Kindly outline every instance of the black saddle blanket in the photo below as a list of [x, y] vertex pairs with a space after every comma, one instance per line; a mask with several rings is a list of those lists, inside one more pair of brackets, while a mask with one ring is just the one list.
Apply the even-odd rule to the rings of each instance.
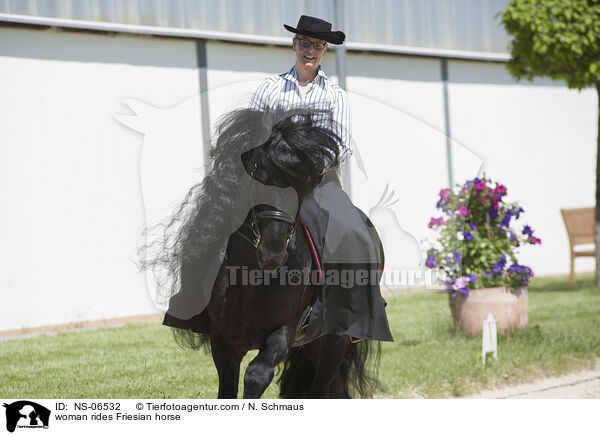
[[[383, 251], [380, 239], [372, 223], [362, 211], [353, 205], [350, 199], [341, 187], [338, 177], [334, 172], [328, 172], [313, 193], [303, 200], [300, 216], [308, 228], [321, 264], [324, 281], [319, 296], [300, 321], [296, 345], [308, 343], [326, 334], [348, 335], [354, 338], [384, 341], [393, 341], [385, 309], [386, 304], [381, 295], [379, 282], [370, 278], [377, 276], [377, 271], [383, 268]], [[163, 324], [200, 333], [209, 333], [209, 319], [205, 309], [202, 313], [186, 320], [176, 318], [167, 312], [164, 318]]]

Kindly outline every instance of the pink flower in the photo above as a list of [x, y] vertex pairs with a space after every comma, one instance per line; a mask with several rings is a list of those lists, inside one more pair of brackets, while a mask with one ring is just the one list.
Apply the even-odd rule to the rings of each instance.
[[507, 191], [505, 186], [500, 184], [497, 184], [495, 191], [501, 195], [506, 195], [506, 193]]
[[429, 222], [428, 227], [431, 228], [434, 226], [440, 226], [445, 224], [443, 217], [438, 218], [434, 218], [432, 217]]
[[448, 200], [450, 197], [451, 192], [450, 189], [447, 188], [445, 189], [440, 190], [439, 195], [442, 201], [448, 201]]
[[471, 213], [470, 212], [465, 206], [462, 202], [461, 204], [458, 211], [461, 216], [467, 216]]
[[533, 244], [541, 244], [541, 239], [538, 238], [533, 236], [530, 236], [529, 241]]
[[464, 287], [465, 287], [469, 284], [470, 280], [468, 277], [462, 277], [462, 276], [458, 278], [457, 279], [455, 283], [457, 289]]
[[478, 190], [484, 190], [486, 188], [486, 184], [485, 181], [479, 181], [475, 183], [475, 189]]

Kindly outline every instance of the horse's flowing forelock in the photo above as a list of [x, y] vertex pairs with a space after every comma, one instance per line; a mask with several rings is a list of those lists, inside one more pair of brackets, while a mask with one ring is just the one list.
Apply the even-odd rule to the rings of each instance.
[[[292, 186], [301, 198], [316, 187], [323, 172], [338, 165], [343, 156], [340, 138], [334, 132], [334, 126], [326, 124], [323, 120], [332, 120], [331, 113], [323, 111], [308, 113], [301, 110], [263, 112], [249, 109], [239, 109], [224, 115], [220, 120], [216, 130], [217, 140], [210, 152], [212, 167], [202, 182], [191, 187], [185, 198], [168, 220], [149, 229], [146, 233], [148, 240], [138, 251], [140, 268], [153, 270], [157, 281], [157, 298], [162, 302], [181, 290], [181, 268], [183, 263], [195, 263], [200, 268], [210, 263], [209, 259], [219, 254], [218, 250], [226, 243], [230, 234], [236, 230], [232, 217], [237, 203], [245, 168], [242, 162], [242, 154], [252, 150], [253, 159], [268, 175], [269, 183], [281, 187]], [[317, 116], [320, 120], [318, 125], [313, 121]]]
[[[322, 125], [324, 119], [331, 119], [326, 112], [322, 112], [316, 116], [314, 112], [309, 114], [303, 113], [285, 117], [274, 125], [271, 136], [264, 146], [259, 148], [261, 165], [273, 183], [280, 186], [286, 185], [291, 186], [296, 190], [301, 198], [316, 187], [324, 171], [329, 168], [336, 167], [342, 158], [342, 151], [340, 138], [335, 134], [333, 126], [327, 127]], [[313, 119], [321, 117], [320, 125], [315, 125]]]

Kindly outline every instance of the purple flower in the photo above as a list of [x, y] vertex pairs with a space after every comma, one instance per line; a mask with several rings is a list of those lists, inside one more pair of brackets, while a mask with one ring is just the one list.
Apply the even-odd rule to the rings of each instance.
[[461, 253], [457, 251], [454, 251], [453, 254], [453, 258], [455, 263], [461, 263], [461, 259], [462, 259]]
[[470, 229], [472, 230], [470, 231], [477, 231], [477, 228], [474, 223], [470, 222], [469, 221], [469, 225], [468, 223]]
[[520, 215], [520, 213], [524, 212], [524, 210], [523, 208], [518, 206], [514, 206], [511, 211], [512, 211], [512, 213], [515, 217], [515, 219], [519, 219]]
[[468, 285], [470, 281], [468, 277], [458, 277], [460, 278], [452, 279], [446, 281], [446, 289], [456, 292], [451, 296], [455, 297], [458, 292], [464, 294], [468, 294]]
[[512, 216], [507, 214], [502, 220], [499, 225], [501, 229], [503, 227], [508, 228], [510, 224], [511, 217]]
[[454, 286], [456, 281], [456, 279], [450, 279], [445, 282], [446, 288], [448, 290], [454, 290]]
[[517, 263], [514, 263], [510, 265], [510, 266], [507, 270], [507, 272], [514, 272], [522, 270], [523, 266], [518, 265]]
[[488, 213], [490, 217], [490, 219], [496, 219], [498, 216], [498, 211], [492, 207], [489, 207], [488, 209]]
[[467, 231], [463, 231], [462, 233], [464, 238], [464, 240], [468, 241], [469, 240], [473, 240], [474, 236], [471, 233]]
[[526, 266], [519, 265], [516, 263], [514, 263], [508, 268], [507, 273], [516, 279], [519, 284], [524, 286], [528, 284], [530, 277], [534, 276], [533, 272], [530, 268]]
[[532, 235], [533, 233], [533, 231], [529, 225], [525, 225], [522, 231], [523, 234], [528, 235]]
[[458, 211], [461, 216], [467, 216], [471, 213], [470, 212], [464, 204], [465, 203], [461, 203]]
[[529, 241], [533, 244], [541, 244], [541, 239], [538, 238], [533, 236], [530, 236]]
[[470, 282], [474, 282], [478, 279], [476, 275], [472, 274], [468, 274], [467, 277], [468, 277]]
[[426, 261], [425, 265], [429, 268], [436, 268], [437, 266], [437, 261], [436, 257], [432, 254], [429, 254], [426, 260]]
[[463, 294], [466, 295], [468, 294], [468, 289], [469, 279], [466, 277], [458, 277], [455, 283], [455, 287], [456, 285], [455, 291], [458, 291]]
[[500, 260], [495, 264], [494, 265], [492, 269], [494, 273], [499, 274], [501, 273], [505, 266], [506, 262], [506, 255], [504, 254], [502, 254]]

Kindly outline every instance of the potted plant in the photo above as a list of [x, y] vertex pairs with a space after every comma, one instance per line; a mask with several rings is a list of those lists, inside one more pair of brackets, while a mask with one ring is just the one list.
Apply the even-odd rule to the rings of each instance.
[[440, 270], [448, 293], [454, 326], [472, 335], [481, 333], [483, 321], [489, 313], [493, 314], [500, 332], [515, 328], [524, 328], [528, 321], [528, 307], [527, 288], [529, 280], [534, 274], [528, 266], [518, 264], [516, 255], [521, 244], [542, 244], [528, 224], [516, 230], [516, 222], [524, 212], [523, 208], [515, 202], [510, 203], [503, 201], [508, 191], [504, 185], [494, 182], [485, 177], [467, 181], [454, 192], [450, 189], [440, 190], [437, 208], [442, 211], [442, 216], [431, 218], [428, 227], [437, 233], [437, 238], [427, 251], [426, 267]]

